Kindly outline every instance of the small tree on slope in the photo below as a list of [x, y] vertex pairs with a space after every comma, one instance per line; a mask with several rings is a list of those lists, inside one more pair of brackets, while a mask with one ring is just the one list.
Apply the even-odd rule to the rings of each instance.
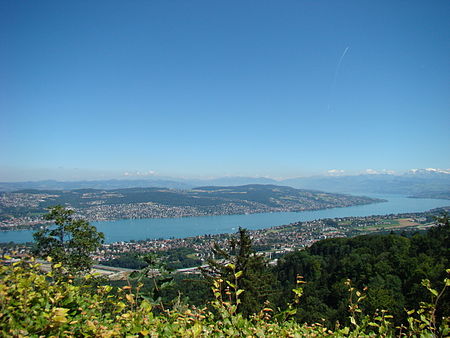
[[34, 253], [39, 257], [45, 258], [50, 256], [55, 264], [62, 263], [68, 274], [87, 273], [92, 267], [93, 261], [90, 255], [100, 247], [104, 239], [103, 233], [97, 231], [96, 227], [90, 224], [86, 220], [73, 218], [74, 211], [66, 209], [59, 205], [49, 209], [49, 213], [45, 215], [45, 219], [54, 221], [53, 225], [47, 226], [39, 230], [33, 234], [35, 241]]

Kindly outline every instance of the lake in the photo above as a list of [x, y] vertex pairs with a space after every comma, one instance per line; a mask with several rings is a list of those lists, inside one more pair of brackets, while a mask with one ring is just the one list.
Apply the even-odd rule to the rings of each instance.
[[[364, 194], [368, 196], [386, 199], [387, 202], [341, 208], [325, 209], [321, 210], [297, 212], [263, 213], [257, 214], [210, 216], [175, 218], [155, 219], [134, 219], [92, 222], [98, 229], [104, 233], [106, 242], [167, 238], [180, 238], [208, 234], [231, 233], [242, 227], [249, 229], [260, 229], [302, 221], [308, 221], [323, 218], [380, 215], [413, 212], [421, 212], [440, 207], [450, 206], [450, 200], [436, 199], [416, 199], [395, 195], [386, 195]], [[15, 231], [0, 231], [0, 242], [11, 242], [21, 243], [33, 240], [32, 236], [33, 230], [19, 230]]]

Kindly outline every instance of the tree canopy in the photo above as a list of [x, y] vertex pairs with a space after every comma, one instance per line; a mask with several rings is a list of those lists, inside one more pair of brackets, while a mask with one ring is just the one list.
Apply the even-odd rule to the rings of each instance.
[[[448, 217], [444, 215], [436, 219], [436, 226], [426, 232], [416, 233], [410, 236], [395, 234], [367, 235], [350, 238], [336, 238], [319, 241], [307, 249], [290, 253], [279, 259], [276, 272], [283, 289], [284, 299], [292, 297], [290, 290], [295, 284], [297, 275], [303, 276], [306, 282], [300, 308], [296, 315], [300, 321], [314, 322], [326, 318], [330, 326], [337, 321], [342, 323], [348, 321], [349, 296], [348, 289], [343, 283], [350, 278], [354, 286], [360, 290], [367, 288], [365, 292], [366, 296], [360, 305], [366, 313], [374, 313], [381, 309], [387, 310], [397, 319], [397, 324], [404, 323], [407, 315], [404, 309], [418, 308], [421, 302], [429, 301], [429, 295], [423, 290], [422, 280], [429, 280], [439, 289], [444, 287], [445, 271], [450, 265], [450, 228]], [[450, 294], [445, 292], [437, 306], [436, 314], [441, 317], [450, 315]]]
[[249, 315], [258, 311], [265, 306], [265, 302], [273, 300], [277, 287], [277, 282], [275, 277], [268, 265], [266, 258], [262, 255], [255, 252], [252, 247], [252, 241], [246, 229], [239, 228], [238, 236], [231, 238], [226, 248], [221, 248], [216, 245], [212, 248], [214, 259], [208, 259], [208, 267], [202, 269], [204, 276], [211, 281], [219, 278], [223, 280], [223, 287], [222, 291], [225, 295], [230, 292], [230, 286], [234, 291], [241, 290], [245, 290], [240, 296], [240, 300], [238, 306], [238, 311], [245, 315]]
[[55, 223], [44, 227], [34, 233], [35, 245], [34, 252], [36, 256], [44, 258], [51, 257], [55, 264], [62, 263], [67, 273], [74, 274], [87, 272], [92, 268], [93, 262], [91, 255], [94, 252], [100, 247], [104, 239], [103, 233], [97, 231], [96, 227], [92, 225], [84, 219], [77, 219], [73, 217], [74, 211], [59, 205], [49, 209], [49, 213], [45, 215], [45, 219], [53, 221]]

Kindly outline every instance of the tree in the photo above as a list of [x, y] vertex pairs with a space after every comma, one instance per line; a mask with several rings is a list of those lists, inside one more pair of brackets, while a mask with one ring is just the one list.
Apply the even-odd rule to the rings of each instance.
[[229, 298], [226, 295], [234, 290], [244, 290], [240, 296], [240, 303], [237, 308], [239, 312], [247, 316], [258, 311], [265, 306], [265, 303], [272, 300], [278, 284], [275, 276], [270, 269], [264, 256], [255, 252], [252, 247], [252, 241], [246, 229], [239, 228], [238, 237], [233, 237], [229, 242], [229, 246], [225, 249], [219, 248], [216, 243], [212, 250], [214, 255], [214, 259], [208, 259], [208, 267], [201, 269], [204, 277], [212, 282], [214, 279], [219, 278], [223, 280], [223, 294], [225, 298]]
[[44, 216], [45, 219], [54, 221], [54, 225], [46, 226], [33, 234], [35, 241], [34, 253], [38, 256], [45, 258], [50, 256], [55, 264], [61, 263], [64, 269], [70, 274], [82, 273], [87, 272], [92, 268], [93, 262], [91, 255], [94, 252], [100, 247], [104, 239], [104, 234], [97, 231], [96, 227], [90, 224], [85, 219], [76, 219], [73, 217], [74, 211], [67, 209], [59, 205], [54, 207], [49, 208], [49, 213]]
[[[137, 271], [132, 272], [129, 276], [131, 280], [135, 280], [138, 285], [138, 289], [142, 286], [144, 287], [143, 291], [139, 295], [140, 297], [159, 309], [164, 310], [164, 306], [162, 296], [162, 292], [167, 289], [172, 287], [174, 285], [172, 271], [167, 269], [167, 265], [155, 252], [140, 256], [140, 260], [145, 262], [147, 266]], [[149, 282], [151, 283], [144, 283]]]

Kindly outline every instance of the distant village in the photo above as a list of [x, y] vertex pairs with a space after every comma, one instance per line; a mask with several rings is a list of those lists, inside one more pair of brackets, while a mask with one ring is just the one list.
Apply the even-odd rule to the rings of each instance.
[[[314, 210], [336, 207], [343, 207], [380, 202], [381, 200], [366, 197], [313, 192], [283, 187], [269, 188], [263, 185], [253, 187], [234, 187], [240, 191], [233, 191], [234, 186], [224, 190], [232, 195], [244, 195], [250, 192], [258, 191], [257, 200], [226, 196], [221, 198], [220, 194], [212, 196], [210, 191], [195, 190], [184, 192], [172, 190], [159, 190], [151, 189], [136, 197], [132, 190], [108, 191], [83, 192], [75, 191], [41, 192], [37, 191], [29, 192], [6, 192], [0, 193], [0, 230], [13, 230], [35, 228], [49, 223], [42, 218], [48, 207], [60, 204], [76, 211], [75, 217], [85, 218], [89, 221], [99, 221], [123, 219], [162, 218], [247, 214], [271, 212], [282, 212]], [[167, 203], [155, 202], [159, 200]], [[204, 203], [198, 203], [199, 199]]]

